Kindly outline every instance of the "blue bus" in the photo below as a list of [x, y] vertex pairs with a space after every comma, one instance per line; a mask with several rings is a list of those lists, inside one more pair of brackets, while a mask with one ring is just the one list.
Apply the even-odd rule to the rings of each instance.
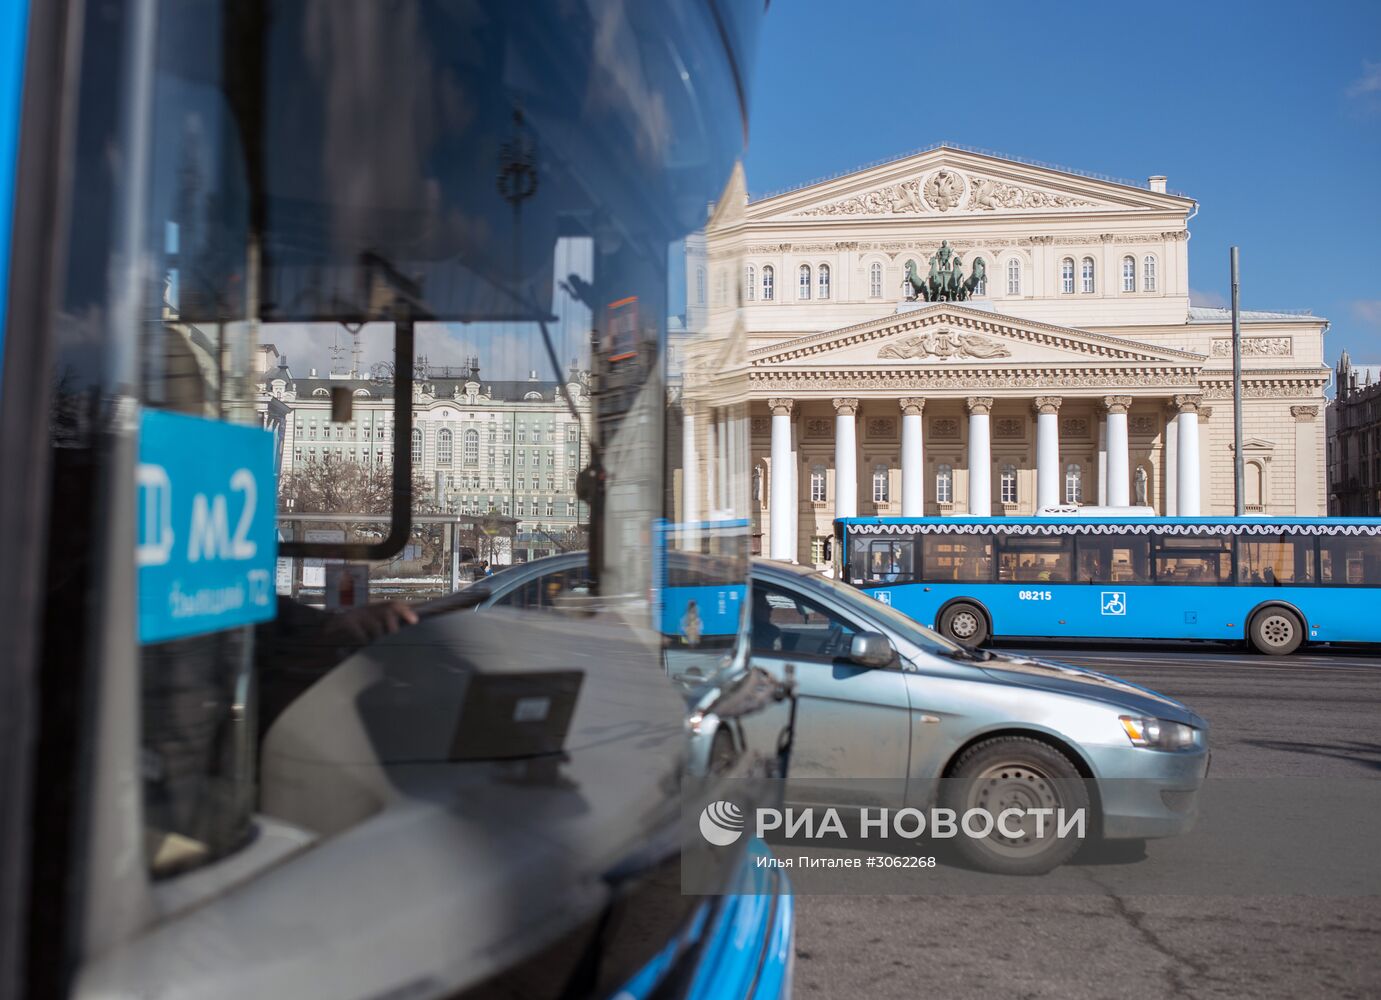
[[1381, 592], [1381, 519], [1346, 518], [1320, 519], [1201, 518], [951, 517], [943, 518], [857, 518], [836, 520], [834, 554], [836, 576], [956, 641], [977, 646], [993, 637], [1136, 638], [1231, 641], [1244, 640], [1261, 653], [1285, 656], [1307, 642], [1380, 642], [1381, 618], [1374, 611]]
[[746, 605], [749, 558], [748, 522], [745, 518], [691, 523], [658, 522], [655, 572], [654, 615], [667, 642], [702, 649], [729, 649], [734, 645], [742, 627], [743, 610]]

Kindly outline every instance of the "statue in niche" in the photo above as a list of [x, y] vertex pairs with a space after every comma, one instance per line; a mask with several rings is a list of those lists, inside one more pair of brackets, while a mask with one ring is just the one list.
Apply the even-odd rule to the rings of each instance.
[[1136, 505], [1143, 506], [1148, 505], [1148, 475], [1145, 466], [1137, 466], [1134, 477], [1134, 501]]

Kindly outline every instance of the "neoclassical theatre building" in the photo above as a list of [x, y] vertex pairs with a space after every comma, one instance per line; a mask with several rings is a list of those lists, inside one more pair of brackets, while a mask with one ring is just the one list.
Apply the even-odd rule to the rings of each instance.
[[[691, 276], [691, 299], [711, 309], [736, 286], [741, 289], [748, 352], [753, 508], [763, 554], [820, 564], [833, 517], [856, 515], [1020, 515], [1058, 504], [1145, 505], [1167, 515], [1232, 514], [1234, 505], [1231, 327], [1228, 311], [1190, 306], [1187, 251], [1196, 201], [1168, 191], [1163, 175], [1138, 183], [1099, 178], [942, 145], [840, 177], [766, 197], [712, 220], [700, 273]], [[1246, 510], [1281, 515], [1325, 514], [1323, 319], [1309, 313], [1243, 312]]]

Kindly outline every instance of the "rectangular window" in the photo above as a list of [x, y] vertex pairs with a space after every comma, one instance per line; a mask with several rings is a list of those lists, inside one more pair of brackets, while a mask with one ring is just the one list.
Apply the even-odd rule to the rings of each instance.
[[993, 538], [992, 534], [974, 535], [951, 533], [938, 533], [923, 536], [923, 579], [936, 581], [991, 582], [993, 570]]
[[1078, 566], [1076, 581], [1090, 583], [1150, 583], [1152, 579], [1150, 569], [1150, 536], [1127, 534], [1109, 535], [1082, 535], [1077, 537], [1076, 546]]
[[1036, 582], [1066, 583], [1072, 581], [1073, 545], [1070, 537], [1022, 536], [1010, 536], [998, 535], [998, 578], [1000, 582]]
[[1157, 583], [1207, 586], [1231, 583], [1231, 551], [1230, 538], [1218, 535], [1204, 534], [1187, 536], [1163, 536], [1156, 539], [1154, 549], [1154, 574]]
[[1238, 562], [1237, 579], [1240, 584], [1269, 586], [1282, 584], [1299, 585], [1314, 583], [1314, 541], [1311, 537], [1291, 536], [1238, 538]]
[[1381, 537], [1351, 536], [1323, 537], [1319, 538], [1320, 558], [1320, 579], [1322, 583], [1334, 585], [1381, 585]]

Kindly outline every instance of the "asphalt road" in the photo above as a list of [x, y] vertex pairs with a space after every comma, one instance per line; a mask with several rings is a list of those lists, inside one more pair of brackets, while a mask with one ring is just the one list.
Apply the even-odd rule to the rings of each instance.
[[[1148, 865], [1174, 857], [1174, 841], [1150, 841], [1144, 856], [1076, 865], [1062, 877], [1086, 879], [1088, 892], [1044, 895], [798, 896], [796, 996], [839, 998], [1119, 998], [1146, 996], [1209, 998], [1381, 997], [1381, 896], [1325, 897], [1306, 895], [1121, 895], [1111, 888], [1119, 865]], [[1216, 647], [1129, 645], [1078, 648], [1024, 647], [1031, 652], [1112, 673], [1179, 698], [1210, 720], [1214, 756], [1210, 782], [1220, 778], [1304, 778], [1320, 784], [1339, 778], [1381, 778], [1381, 654], [1329, 651], [1276, 659]]]

